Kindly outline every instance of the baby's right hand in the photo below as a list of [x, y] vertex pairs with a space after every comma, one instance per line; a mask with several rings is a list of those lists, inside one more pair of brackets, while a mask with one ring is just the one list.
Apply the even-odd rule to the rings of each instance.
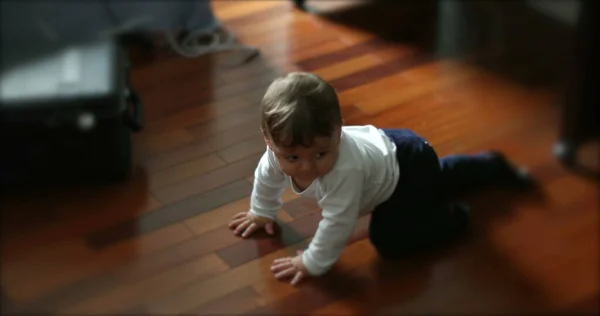
[[240, 235], [240, 233], [243, 238], [247, 237], [259, 229], [264, 227], [268, 234], [272, 235], [274, 232], [274, 223], [271, 219], [259, 216], [252, 213], [250, 211], [246, 212], [241, 212], [235, 215], [232, 220], [229, 224], [229, 228], [234, 230], [235, 235]]

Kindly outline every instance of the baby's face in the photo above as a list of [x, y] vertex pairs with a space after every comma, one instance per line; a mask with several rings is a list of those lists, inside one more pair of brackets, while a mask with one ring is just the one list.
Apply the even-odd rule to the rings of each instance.
[[339, 139], [339, 132], [332, 137], [320, 137], [315, 139], [312, 146], [308, 147], [299, 146], [295, 147], [280, 147], [270, 146], [277, 158], [282, 171], [293, 178], [304, 183], [310, 183], [319, 177], [323, 176], [332, 170], [337, 160], [338, 155]]

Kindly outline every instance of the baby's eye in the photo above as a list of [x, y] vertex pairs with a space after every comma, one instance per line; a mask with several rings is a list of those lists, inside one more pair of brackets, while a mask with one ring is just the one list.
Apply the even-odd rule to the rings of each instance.
[[294, 155], [290, 155], [292, 156], [287, 156], [286, 159], [291, 162], [295, 162], [298, 158], [298, 156]]
[[317, 158], [322, 158], [327, 155], [328, 152], [322, 152], [317, 154]]

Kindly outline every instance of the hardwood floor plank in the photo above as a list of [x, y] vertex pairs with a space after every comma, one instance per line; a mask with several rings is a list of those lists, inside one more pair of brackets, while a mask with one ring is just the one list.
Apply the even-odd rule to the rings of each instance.
[[[479, 75], [478, 79], [481, 80], [483, 79], [492, 80], [498, 85], [494, 85], [494, 89], [502, 88], [506, 89], [508, 85], [501, 85], [500, 81], [497, 78], [483, 77], [487, 75], [477, 68], [451, 59], [440, 59], [432, 62], [409, 69], [404, 74], [405, 77], [412, 82], [416, 83], [421, 82], [426, 82], [437, 79], [452, 76], [462, 73], [470, 73], [474, 72]], [[461, 91], [454, 91], [450, 94], [457, 95], [464, 95], [464, 93], [469, 93], [462, 84], [457, 84], [457, 88], [462, 88]], [[472, 80], [473, 83], [480, 83], [481, 81]]]
[[[30, 253], [57, 243], [78, 238], [90, 231], [102, 229], [110, 226], [119, 221], [134, 219], [138, 216], [158, 209], [161, 205], [152, 195], [147, 192], [147, 177], [145, 173], [137, 170], [129, 181], [112, 186], [92, 188], [64, 189], [56, 188], [47, 199], [32, 199], [28, 205], [22, 205], [7, 204], [1, 209], [23, 215], [29, 223], [21, 223], [21, 220], [3, 216], [3, 224], [11, 224], [19, 228], [12, 231], [3, 226], [1, 248], [3, 262], [10, 262]], [[57, 210], [56, 218], [47, 219], [33, 214], [34, 209], [38, 209], [49, 214], [52, 205], [62, 205], [63, 207]], [[39, 221], [31, 221], [34, 215]]]
[[[3, 292], [16, 304], [36, 295], [52, 285], [43, 284], [43, 280], [35, 280], [38, 282], [27, 282], [28, 278], [32, 275], [39, 273], [45, 275], [54, 268], [60, 267], [66, 263], [73, 264], [68, 261], [79, 261], [81, 257], [86, 257], [90, 255], [90, 251], [82, 240], [77, 239], [73, 239], [50, 245], [41, 250], [30, 252], [13, 261], [3, 261], [2, 271], [2, 284], [7, 289]], [[40, 287], [42, 290], [35, 289]], [[41, 262], [45, 263], [42, 266]]]
[[150, 126], [152, 122], [157, 121], [161, 119], [165, 116], [173, 115], [179, 111], [185, 110], [211, 101], [218, 100], [226, 95], [219, 97], [219, 93], [226, 93], [231, 86], [214, 82], [207, 84], [200, 84], [201, 79], [196, 75], [193, 79], [189, 79], [180, 83], [172, 83], [168, 85], [168, 90], [159, 89], [151, 90], [140, 90], [140, 97], [144, 103], [146, 119]]
[[283, 26], [263, 35], [253, 38], [241, 38], [247, 43], [260, 47], [271, 54], [275, 54], [280, 55], [292, 51], [304, 50], [339, 38], [335, 35], [327, 30], [320, 29], [313, 21], [307, 20], [301, 20], [290, 26]]
[[[255, 20], [254, 23], [245, 25], [241, 27], [235, 27], [237, 35], [243, 38], [254, 38], [264, 36], [264, 35], [273, 33], [275, 29], [290, 27], [292, 30], [296, 24], [304, 22], [312, 23], [310, 15], [298, 14], [278, 14], [276, 15], [272, 15], [270, 19]], [[287, 11], [293, 10], [292, 8], [288, 7]], [[261, 14], [267, 13], [266, 11], [262, 11]], [[280, 10], [286, 7], [280, 6]]]
[[221, 87], [217, 88], [211, 96], [203, 99], [200, 99], [198, 103], [201, 104], [211, 102], [214, 100], [221, 100], [233, 97], [240, 94], [251, 91], [262, 90], [264, 91], [266, 88], [278, 75], [278, 73], [269, 72], [265, 73], [262, 73], [256, 76], [248, 78], [252, 80], [242, 81], [238, 81], [235, 83], [229, 85], [225, 84]]
[[[220, 74], [220, 78], [225, 82], [230, 84], [262, 75], [271, 75], [275, 77], [283, 75], [283, 71], [271, 64], [269, 59], [261, 55], [254, 59], [248, 63], [241, 66]], [[265, 91], [260, 91], [263, 92], [259, 95], [258, 99], [262, 98]]]
[[[152, 92], [148, 95], [153, 95], [159, 91], [166, 84], [177, 82], [188, 82], [192, 81], [197, 87], [208, 88], [223, 83], [218, 77], [208, 76], [197, 76], [196, 73], [217, 73], [224, 70], [215, 68], [214, 58], [208, 57], [191, 59], [179, 58], [170, 58], [152, 63], [148, 63], [141, 65], [137, 65], [132, 70], [130, 78], [132, 83], [138, 90]], [[153, 75], [156, 71], [162, 74], [158, 77]]]
[[195, 139], [189, 132], [182, 129], [175, 130], [165, 133], [159, 134], [154, 137], [148, 137], [137, 141], [134, 147], [136, 154], [142, 157], [152, 156], [164, 151], [188, 144], [195, 140]]
[[368, 114], [376, 114], [392, 107], [399, 106], [406, 102], [431, 94], [433, 94], [442, 90], [451, 85], [462, 82], [469, 79], [473, 74], [470, 72], [461, 73], [456, 71], [450, 78], [450, 76], [417, 84], [408, 85], [395, 94], [385, 94], [367, 101], [357, 103], [356, 106], [364, 112]]
[[319, 316], [334, 315], [361, 315], [362, 311], [357, 311], [353, 304], [348, 302], [344, 300], [338, 300], [330, 304], [326, 304], [323, 308], [318, 308], [313, 312], [309, 315]]
[[267, 236], [265, 232], [262, 237], [247, 239], [243, 239], [236, 243], [224, 248], [220, 249], [216, 252], [230, 267], [237, 267], [253, 260], [302, 241], [313, 235], [321, 218], [321, 214], [316, 213], [296, 220], [282, 226], [278, 236], [274, 238]]
[[197, 176], [224, 166], [228, 163], [219, 157], [221, 156], [209, 155], [204, 157], [183, 163], [170, 168], [165, 169], [150, 175], [150, 183], [149, 185], [151, 190], [156, 190], [167, 186], [172, 185], [192, 177]]
[[262, 305], [262, 300], [259, 294], [251, 287], [244, 287], [229, 294], [219, 299], [212, 301], [211, 302], [197, 307], [186, 312], [186, 314], [201, 315], [236, 315], [243, 314], [256, 308], [257, 307]]
[[319, 56], [343, 49], [349, 47], [343, 42], [337, 38], [333, 38], [333, 39], [307, 47], [307, 48], [296, 50], [291, 51], [285, 50], [285, 47], [282, 47], [281, 51], [273, 52], [274, 51], [269, 51], [265, 53], [269, 58], [271, 60], [276, 60], [280, 63], [296, 64], [301, 61], [312, 57]]
[[[139, 282], [161, 273], [166, 270], [173, 269], [178, 266], [210, 254], [222, 247], [235, 243], [239, 240], [226, 226], [222, 226], [217, 229], [208, 232], [203, 235], [184, 240], [169, 247], [161, 249], [156, 252], [130, 258], [122, 264], [99, 274], [92, 274], [87, 278], [75, 283], [71, 284], [29, 303], [25, 311], [34, 312], [54, 311], [74, 305], [84, 300], [98, 296], [124, 284]], [[99, 256], [110, 257], [115, 255], [105, 249], [98, 253]], [[145, 310], [143, 306], [136, 306], [135, 310]], [[115, 249], [120, 246], [115, 246], [107, 249]]]
[[248, 81], [240, 81], [230, 84], [225, 83], [221, 85], [203, 89], [197, 87], [190, 83], [179, 88], [180, 92], [169, 90], [160, 90], [153, 95], [142, 92], [140, 93], [147, 107], [157, 114], [148, 117], [149, 127], [155, 121], [167, 116], [175, 115], [179, 112], [189, 110], [208, 103], [221, 101], [243, 93], [266, 87], [276, 76], [272, 73], [267, 73], [259, 75]]
[[[593, 236], [588, 235], [581, 239], [562, 230], [557, 226], [565, 225], [564, 220], [553, 220], [547, 216], [548, 212], [554, 212], [550, 209], [535, 211], [521, 212], [519, 220], [514, 222], [510, 225], [505, 226], [503, 230], [498, 230], [494, 236], [503, 251], [519, 269], [542, 286], [540, 290], [544, 296], [551, 298], [551, 306], [555, 308], [565, 307], [575, 303], [581, 297], [585, 297], [600, 290], [598, 278], [591, 278], [590, 271], [600, 263], [597, 248], [598, 242], [594, 243], [580, 242]], [[553, 266], [543, 267], [535, 267], [535, 260], [540, 256], [556, 256], [555, 264], [573, 266], [568, 272], [556, 273]], [[578, 213], [579, 223], [597, 222], [598, 215], [596, 211], [580, 209]], [[527, 241], [521, 240], [524, 235], [523, 227], [528, 227]], [[518, 243], [520, 251], [508, 251]], [[577, 200], [573, 200], [571, 205], [578, 206]], [[567, 227], [579, 226], [573, 222]], [[571, 255], [567, 255], [567, 249], [572, 249]], [[540, 245], [541, 239], [548, 242]], [[580, 231], [590, 232], [590, 229], [584, 229]], [[576, 288], [577, 292], [566, 290]], [[555, 255], [561, 253], [560, 257]], [[582, 260], [585, 256], [586, 260]]]
[[399, 73], [375, 80], [369, 82], [343, 91], [338, 94], [340, 105], [345, 108], [351, 105], [354, 106], [355, 104], [369, 100], [374, 96], [378, 96], [393, 91], [401, 90], [410, 85], [410, 81], [405, 78], [403, 73], [399, 71]]
[[[193, 142], [187, 145], [179, 147], [174, 149], [146, 159], [142, 163], [143, 167], [150, 173], [157, 173], [178, 165], [184, 163], [207, 156], [218, 150], [222, 143], [220, 134], [209, 138]], [[232, 141], [236, 141], [236, 139], [232, 139]]]
[[[348, 242], [348, 244], [341, 256], [338, 262], [330, 273], [337, 274], [363, 264], [368, 261], [373, 260], [375, 254], [370, 243], [367, 239], [367, 230], [371, 216], [362, 216], [358, 221], [355, 229]], [[253, 284], [253, 288], [261, 295], [264, 303], [262, 307], [275, 302], [278, 300], [303, 290], [302, 287], [294, 287], [286, 282], [281, 282], [273, 278], [268, 278]], [[359, 253], [367, 255], [362, 257], [356, 262], [354, 256]], [[305, 290], [314, 291], [314, 287], [310, 284], [305, 286]], [[327, 282], [326, 280], [317, 282]], [[307, 243], [311, 239], [307, 239]], [[314, 280], [308, 282], [314, 282]]]
[[239, 199], [249, 194], [253, 186], [244, 180], [231, 183], [214, 189], [203, 194], [200, 194], [175, 204], [169, 205], [159, 210], [146, 214], [135, 220], [121, 222], [110, 227], [99, 231], [91, 232], [85, 236], [86, 241], [92, 248], [103, 248], [118, 242], [139, 236], [192, 217], [204, 212], [208, 212], [215, 208]]
[[387, 48], [394, 47], [393, 43], [377, 38], [373, 38], [373, 39], [347, 47], [343, 47], [340, 49], [316, 56], [314, 55], [309, 58], [304, 59], [297, 63], [299, 66], [306, 71], [314, 71], [340, 63], [343, 63], [356, 58], [367, 56], [379, 50]]
[[186, 145], [150, 158], [143, 162], [144, 167], [150, 172], [157, 172], [176, 165], [182, 163], [210, 154], [247, 140], [262, 135], [260, 129], [255, 127], [259, 126], [259, 119], [252, 119], [245, 123], [236, 126], [232, 128], [203, 139], [198, 140], [188, 145]]
[[149, 277], [167, 268], [178, 265], [193, 259], [210, 254], [221, 248], [225, 247], [239, 241], [239, 237], [235, 236], [232, 232], [225, 224], [218, 228], [179, 243], [170, 248], [166, 248], [161, 252], [157, 252], [137, 262], [134, 262], [132, 266], [128, 267], [117, 272], [118, 276], [126, 280], [136, 280]]
[[295, 45], [299, 45], [298, 48], [310, 46], [322, 41], [323, 37], [319, 36], [315, 36], [311, 41], [309, 34], [319, 31], [328, 38], [334, 38], [335, 35], [324, 29], [312, 18], [304, 14], [293, 14], [288, 17], [278, 17], [282, 22], [275, 28], [264, 28], [262, 32], [257, 32], [256, 34], [240, 35], [239, 37], [246, 42], [260, 47], [264, 47], [264, 51], [269, 51], [276, 46], [271, 46], [277, 42]]
[[4, 291], [0, 291], [0, 304], [2, 304], [0, 307], [0, 311], [2, 314], [13, 313], [13, 304], [9, 297], [8, 297]]
[[233, 17], [234, 18], [229, 17], [225, 19], [221, 14], [222, 11], [217, 11], [220, 17], [225, 21], [226, 25], [230, 27], [235, 29], [247, 26], [256, 23], [256, 21], [260, 21], [272, 18], [281, 15], [285, 15], [293, 11], [293, 7], [286, 3], [280, 3], [276, 5], [272, 3], [267, 3], [271, 1], [263, 1], [262, 6], [259, 11], [247, 12], [239, 16]]
[[[244, 212], [248, 210], [250, 205], [250, 198], [246, 197], [237, 201], [233, 202], [210, 211], [206, 213], [200, 214], [184, 221], [184, 224], [188, 226], [196, 235], [200, 235], [224, 225], [227, 225], [234, 215], [240, 212]], [[278, 213], [278, 221], [282, 223], [288, 223], [293, 221], [293, 218], [284, 210], [280, 210]], [[295, 198], [295, 196], [284, 196], [283, 201]]]
[[173, 314], [184, 313], [196, 307], [222, 297], [235, 291], [250, 285], [266, 277], [272, 277], [272, 273], [269, 268], [272, 261], [276, 258], [287, 256], [304, 247], [305, 243], [300, 241], [300, 243], [277, 251], [220, 274], [218, 274], [203, 282], [195, 283], [147, 305], [146, 308], [150, 313], [163, 314]]
[[588, 314], [597, 314], [600, 310], [600, 298], [596, 295], [594, 295], [589, 298], [581, 301], [568, 308], [565, 309], [565, 313]]
[[[545, 187], [546, 193], [549, 197], [551, 204], [561, 207], [567, 207], [575, 200], [582, 197], [598, 195], [598, 184], [591, 181], [582, 181], [581, 179], [574, 177], [565, 175], [553, 181], [549, 181]], [[563, 190], [567, 187], [573, 189], [565, 192], [566, 191]], [[593, 207], [593, 204], [589, 205]]]
[[396, 42], [394, 46], [384, 47], [383, 48], [373, 52], [372, 55], [379, 59], [383, 63], [390, 62], [398, 59], [404, 56], [409, 56], [420, 53], [419, 49], [413, 46], [409, 45], [402, 45]]
[[[381, 128], [406, 128], [415, 130], [418, 133], [428, 133], [428, 126], [433, 124], [438, 125], [438, 121], [433, 120], [430, 118], [439, 118], [443, 113], [444, 109], [449, 106], [449, 102], [435, 96], [429, 96], [413, 100], [407, 103], [402, 107], [394, 108], [382, 113], [371, 115], [358, 115], [353, 118], [348, 120], [347, 124], [372, 124], [377, 121], [377, 126]], [[407, 108], [411, 108], [418, 105], [426, 114], [419, 112], [406, 111]], [[397, 83], [398, 89], [402, 89], [404, 85], [408, 85], [407, 80]], [[369, 94], [377, 95], [378, 89], [374, 89]], [[364, 113], [357, 107], [355, 107], [359, 113]], [[350, 94], [350, 95], [361, 92], [357, 91]], [[430, 136], [424, 134], [425, 137]], [[362, 100], [359, 97], [358, 101]]]
[[[259, 108], [257, 103], [234, 112], [220, 117], [217, 119], [200, 124], [191, 126], [186, 130], [197, 139], [202, 139], [214, 134], [221, 132], [224, 132], [241, 124], [247, 123], [251, 121], [254, 121], [259, 118]], [[255, 128], [260, 130], [260, 124]]]
[[[203, 123], [246, 107], [258, 104], [262, 98], [267, 86], [265, 83], [264, 88], [260, 87], [220, 100], [191, 108], [163, 118], [159, 121], [150, 123], [138, 138], [143, 138], [163, 133], [167, 131], [175, 130]], [[255, 77], [253, 74], [251, 78]]]
[[227, 163], [233, 163], [240, 160], [253, 155], [259, 154], [263, 154], [266, 150], [266, 144], [264, 138], [262, 135], [259, 137], [255, 137], [224, 149], [216, 153], [218, 156]]
[[314, 73], [320, 76], [326, 80], [334, 80], [348, 75], [380, 64], [380, 60], [370, 55], [367, 55], [355, 58], [329, 66], [315, 70]]
[[[256, 20], [251, 16], [254, 15], [259, 14], [263, 11], [276, 7], [287, 6], [289, 7], [292, 4], [284, 3], [278, 3], [271, 1], [254, 1], [252, 2], [241, 2], [233, 6], [227, 7], [220, 10], [216, 14], [219, 18], [225, 21], [232, 21], [235, 19], [240, 19], [245, 17], [251, 20]], [[262, 16], [258, 15], [259, 19]]]
[[154, 195], [164, 204], [169, 204], [181, 201], [192, 196], [203, 193], [242, 179], [253, 174], [262, 154], [254, 155], [249, 157], [197, 177], [194, 177], [174, 185], [170, 186], [154, 191]]
[[[328, 277], [314, 281], [319, 285], [292, 290], [291, 294], [277, 295], [280, 291], [276, 286], [266, 290], [256, 289], [265, 296], [268, 303], [265, 307], [252, 311], [258, 314], [278, 314], [293, 310], [305, 314], [318, 314], [334, 305], [341, 305], [359, 314], [409, 313], [414, 312], [423, 313], [432, 312], [437, 313], [462, 307], [461, 312], [470, 312], [487, 313], [495, 311], [512, 312], [517, 305], [523, 310], [530, 307], [537, 298], [532, 297], [530, 288], [519, 283], [519, 278], [502, 268], [500, 263], [491, 264], [495, 267], [497, 276], [492, 279], [480, 279], [485, 275], [483, 261], [489, 267], [488, 263], [499, 260], [488, 255], [472, 257], [466, 254], [466, 249], [490, 246], [480, 242], [474, 242], [457, 248], [455, 252], [439, 256], [438, 260], [428, 260], [426, 256], [407, 261], [393, 263], [380, 261], [365, 240], [348, 247], [347, 253], [356, 252], [347, 262]], [[486, 303], [469, 303], [471, 297], [464, 294], [465, 290], [445, 292], [451, 288], [460, 289], [469, 288], [490, 294], [481, 299]], [[521, 298], [518, 304], [507, 307], [507, 297]], [[362, 260], [361, 264], [355, 264], [355, 260]], [[384, 293], [395, 293], [388, 296]]]
[[[142, 256], [151, 254], [170, 247], [193, 236], [190, 230], [182, 224], [178, 223], [173, 225], [160, 229], [139, 238], [114, 244], [100, 252], [93, 252], [85, 246], [84, 241], [80, 239], [69, 240], [31, 254], [25, 258], [9, 265], [5, 263], [2, 268], [3, 276], [3, 282], [10, 285], [9, 295], [18, 305], [29, 301], [39, 299], [48, 294], [91, 277], [95, 276]], [[59, 252], [47, 251], [55, 248]]]
[[110, 314], [123, 312], [130, 308], [148, 303], [190, 283], [195, 282], [199, 282], [210, 277], [215, 274], [228, 270], [228, 266], [214, 254], [209, 254], [196, 260], [192, 260], [168, 270], [161, 272], [139, 282], [130, 283], [117, 287], [113, 290], [91, 298], [59, 311], [60, 313], [69, 314]]
[[354, 27], [351, 25], [346, 25], [343, 23], [336, 23], [336, 21], [330, 21], [326, 18], [320, 18], [322, 19], [317, 19], [317, 23], [324, 29], [330, 30], [333, 33], [343, 42], [350, 46], [362, 43], [373, 39], [379, 37], [368, 30], [358, 27]]
[[349, 89], [392, 75], [431, 61], [431, 57], [425, 56], [421, 54], [417, 54], [416, 56], [402, 57], [394, 61], [363, 70], [331, 81], [330, 83], [335, 87], [337, 91], [342, 92]]
[[356, 107], [354, 106], [346, 106], [342, 108], [341, 107], [342, 117], [346, 123], [346, 124], [350, 125], [354, 124], [351, 122], [355, 122], [357, 119], [365, 116], [365, 114]]
[[[274, 238], [262, 234], [263, 237], [252, 239], [244, 239], [239, 242], [220, 249], [217, 253], [230, 267], [236, 267], [260, 257], [271, 253], [287, 246], [295, 244], [301, 241], [310, 239], [316, 230], [319, 222], [322, 217], [320, 213], [313, 213], [281, 226], [279, 235]], [[359, 221], [352, 236], [349, 240], [349, 243], [355, 242], [356, 240], [366, 238], [365, 230], [368, 225], [368, 217], [362, 217]]]
[[368, 240], [363, 239], [348, 246], [344, 251], [336, 267], [324, 277], [317, 280], [313, 279], [308, 283], [296, 288], [285, 282], [280, 282], [273, 279], [267, 279], [252, 286], [261, 295], [266, 304], [248, 313], [251, 314], [277, 314], [291, 311], [295, 313], [306, 314], [318, 308], [352, 293], [356, 293], [365, 286], [369, 286], [369, 279], [364, 275], [358, 275], [351, 271], [364, 266], [369, 267], [369, 263], [376, 261], [377, 257]]

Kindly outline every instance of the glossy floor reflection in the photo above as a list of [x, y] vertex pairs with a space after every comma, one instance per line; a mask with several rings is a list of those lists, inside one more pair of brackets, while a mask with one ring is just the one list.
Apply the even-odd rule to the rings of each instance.
[[[28, 192], [2, 197], [2, 309], [20, 313], [49, 312], [56, 314], [322, 314], [371, 314], [407, 312], [499, 313], [597, 309], [598, 281], [598, 183], [566, 171], [552, 155], [560, 111], [555, 105], [559, 95], [554, 89], [526, 86], [487, 70], [453, 60], [440, 60], [414, 42], [384, 39], [376, 34], [294, 10], [287, 1], [215, 2], [216, 14], [245, 42], [259, 47], [263, 55], [247, 64], [235, 67], [228, 63], [230, 53], [187, 60], [168, 53], [149, 56], [136, 55], [132, 81], [145, 101], [148, 127], [134, 139], [137, 169], [130, 182], [106, 188]], [[441, 155], [492, 148], [504, 151], [509, 158], [528, 167], [541, 184], [539, 195], [517, 195], [506, 192], [491, 192], [465, 198], [472, 204], [476, 225], [474, 237], [452, 248], [394, 264], [381, 263], [365, 237], [367, 218], [362, 219], [338, 266], [330, 275], [295, 288], [275, 280], [268, 269], [273, 259], [305, 246], [315, 230], [320, 216], [316, 205], [286, 192], [280, 217], [281, 237], [239, 240], [225, 227], [233, 214], [248, 208], [253, 170], [264, 148], [259, 129], [257, 106], [266, 86], [277, 76], [291, 70], [312, 71], [331, 81], [339, 92], [346, 123], [410, 128], [427, 137]], [[400, 27], [401, 21], [387, 21], [388, 27]], [[379, 19], [365, 10], [366, 18]]]

